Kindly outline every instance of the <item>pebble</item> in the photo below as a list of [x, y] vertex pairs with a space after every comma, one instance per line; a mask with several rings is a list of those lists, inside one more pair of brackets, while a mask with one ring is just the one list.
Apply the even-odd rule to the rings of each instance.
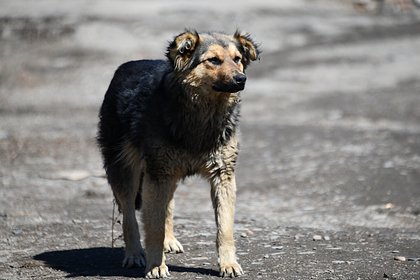
[[342, 250], [342, 247], [328, 247], [325, 249], [330, 250]]
[[193, 260], [201, 260], [199, 261], [203, 260], [207, 260], [210, 258], [206, 257], [194, 257], [190, 259]]
[[8, 138], [8, 132], [4, 131], [5, 130], [0, 130], [0, 140], [3, 140]]
[[313, 241], [319, 241], [323, 239], [324, 238], [320, 235], [314, 235], [313, 237]]
[[407, 261], [420, 261], [420, 258], [414, 257], [411, 257], [407, 258]]
[[244, 232], [239, 235], [243, 238], [247, 238], [248, 237], [247, 233]]
[[22, 235], [23, 231], [20, 229], [16, 229], [12, 231], [12, 234], [18, 236]]
[[78, 219], [72, 219], [72, 223], [74, 224], [78, 224], [82, 223], [82, 221]]
[[395, 255], [394, 260], [401, 261], [406, 261], [407, 260], [406, 257], [402, 256], [396, 256]]
[[83, 180], [91, 176], [90, 172], [89, 172], [85, 170], [64, 170], [51, 174], [42, 177], [46, 179], [56, 180], [60, 180], [77, 181]]
[[329, 241], [330, 241], [330, 237], [328, 236], [324, 236], [324, 240]]
[[284, 247], [282, 246], [273, 246], [272, 249], [279, 250], [283, 250]]
[[361, 176], [356, 179], [360, 182], [366, 181], [366, 178], [362, 176]]
[[388, 203], [384, 205], [384, 208], [387, 209], [391, 209], [395, 208], [395, 205], [392, 203]]
[[394, 163], [391, 161], [387, 161], [383, 164], [383, 168], [390, 169], [388, 168], [393, 168], [394, 167]]
[[296, 253], [299, 255], [308, 255], [315, 254], [315, 252], [313, 251], [302, 251], [304, 252], [300, 252]]
[[346, 261], [336, 260], [331, 262], [334, 264], [344, 264], [345, 262]]

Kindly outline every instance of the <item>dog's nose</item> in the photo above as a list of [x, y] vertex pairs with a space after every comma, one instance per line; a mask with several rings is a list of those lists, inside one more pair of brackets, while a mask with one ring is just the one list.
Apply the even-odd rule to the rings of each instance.
[[240, 73], [236, 75], [235, 74], [234, 79], [236, 84], [240, 85], [245, 84], [247, 78], [246, 75], [245, 75], [241, 73]]

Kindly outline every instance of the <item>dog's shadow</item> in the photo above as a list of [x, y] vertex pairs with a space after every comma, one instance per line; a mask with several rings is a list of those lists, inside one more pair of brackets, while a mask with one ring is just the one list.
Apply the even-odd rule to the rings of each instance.
[[[68, 273], [67, 278], [83, 276], [96, 276], [145, 277], [144, 268], [137, 268], [127, 269], [121, 267], [121, 260], [123, 259], [124, 253], [123, 248], [113, 248], [99, 247], [97, 248], [92, 248], [45, 252], [34, 256], [35, 260], [43, 261], [48, 267]], [[217, 276], [218, 274], [215, 270], [204, 268], [187, 267], [172, 265], [168, 265], [170, 272], [189, 272], [204, 275], [213, 276]]]

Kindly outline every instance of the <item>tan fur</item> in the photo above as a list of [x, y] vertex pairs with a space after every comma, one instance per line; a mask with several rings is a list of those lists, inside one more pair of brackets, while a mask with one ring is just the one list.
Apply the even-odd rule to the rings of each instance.
[[255, 45], [250, 39], [249, 41], [249, 37], [250, 36], [241, 34], [237, 31], [236, 33], [235, 31], [234, 37], [240, 42], [244, 49], [247, 54], [247, 55], [243, 57], [245, 59], [254, 60], [258, 59], [259, 53], [258, 55], [258, 51]]
[[199, 41], [199, 37], [197, 33], [186, 32], [176, 37], [174, 41], [169, 48], [168, 56], [173, 62], [176, 70], [182, 70], [187, 64], [196, 45]]
[[168, 208], [173, 197], [174, 192], [176, 188], [176, 180], [173, 178], [163, 178], [159, 181], [151, 180], [147, 174], [145, 177], [142, 194], [143, 198], [143, 220], [145, 232], [146, 258], [146, 272], [148, 272], [147, 276], [153, 278], [157, 276], [160, 277], [165, 277], [169, 275], [168, 269], [165, 263], [164, 249], [165, 231], [165, 225]]
[[[193, 98], [198, 102], [204, 102], [198, 99], [203, 96], [208, 100], [208, 95], [211, 98], [220, 98], [226, 100], [228, 105], [237, 102], [238, 98], [239, 98], [237, 93], [233, 93], [228, 95], [216, 95], [211, 87], [211, 86], [216, 80], [225, 81], [230, 81], [235, 73], [241, 73], [245, 70], [242, 62], [236, 64], [233, 60], [237, 57], [242, 58], [241, 54], [233, 44], [229, 44], [228, 50], [219, 45], [215, 45], [209, 46], [208, 50], [201, 57], [201, 61], [205, 62], [200, 64], [187, 74], [183, 80], [184, 84], [193, 89]], [[206, 60], [212, 57], [217, 57], [224, 62], [221, 67], [217, 67], [206, 61]]]
[[218, 230], [216, 243], [218, 251], [221, 276], [241, 275], [243, 272], [241, 267], [237, 262], [233, 234], [234, 210], [236, 198], [236, 181], [234, 172], [237, 155], [237, 139], [233, 138], [228, 145], [222, 148], [218, 153], [211, 157], [206, 167], [203, 171], [203, 175], [209, 178], [211, 186], [211, 194], [213, 206], [215, 213], [215, 218]]
[[165, 231], [164, 248], [164, 252], [167, 253], [183, 253], [184, 251], [183, 247], [180, 242], [176, 239], [173, 230], [173, 215], [174, 203], [174, 199], [172, 199], [169, 204], [167, 210], [167, 214], [165, 222]]
[[[173, 210], [174, 204], [173, 195], [176, 189], [176, 184], [186, 167], [185, 163], [195, 161], [183, 155], [174, 153], [174, 151], [166, 151], [174, 158], [179, 158], [174, 166], [168, 166], [165, 172], [172, 173], [173, 178], [163, 178], [156, 183], [148, 178], [147, 173], [144, 179], [142, 193], [143, 222], [145, 233], [146, 257], [146, 268], [149, 277], [165, 277], [169, 275], [165, 260], [164, 252], [173, 253], [183, 253], [183, 247], [175, 237], [173, 231]], [[211, 194], [217, 228], [217, 238], [216, 243], [218, 251], [221, 276], [239, 275], [243, 273], [241, 266], [237, 262], [233, 234], [234, 210], [236, 195], [235, 164], [238, 150], [236, 136], [227, 145], [212, 153], [210, 157], [196, 160], [194, 168], [200, 170], [200, 174], [209, 180], [211, 187]], [[136, 233], [137, 224], [134, 214], [134, 209], [126, 209], [131, 203], [121, 205], [124, 219], [123, 224], [126, 247], [126, 258], [125, 263], [132, 264], [145, 262], [142, 257], [133, 253], [139, 250], [140, 243], [138, 243], [139, 237]], [[139, 155], [125, 154], [130, 158], [139, 158]], [[138, 170], [146, 170], [139, 161]], [[126, 198], [120, 200], [125, 202]]]
[[121, 211], [123, 215], [123, 234], [126, 247], [125, 257], [123, 261], [123, 266], [130, 267], [137, 265], [140, 266], [145, 266], [144, 252], [141, 245], [139, 232], [138, 225], [135, 214], [135, 201], [139, 186], [138, 183], [140, 179], [140, 173], [141, 169], [139, 167], [136, 172], [133, 172], [132, 178], [129, 179], [127, 184], [125, 187], [126, 192], [114, 193]]

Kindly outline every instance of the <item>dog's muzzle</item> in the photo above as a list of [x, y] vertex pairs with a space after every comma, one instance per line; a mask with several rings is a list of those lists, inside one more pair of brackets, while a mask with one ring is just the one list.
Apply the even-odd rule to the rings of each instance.
[[245, 74], [239, 73], [233, 77], [232, 81], [227, 83], [219, 82], [218, 82], [213, 85], [213, 89], [216, 91], [220, 92], [233, 93], [240, 91], [244, 89], [246, 81], [247, 78]]

